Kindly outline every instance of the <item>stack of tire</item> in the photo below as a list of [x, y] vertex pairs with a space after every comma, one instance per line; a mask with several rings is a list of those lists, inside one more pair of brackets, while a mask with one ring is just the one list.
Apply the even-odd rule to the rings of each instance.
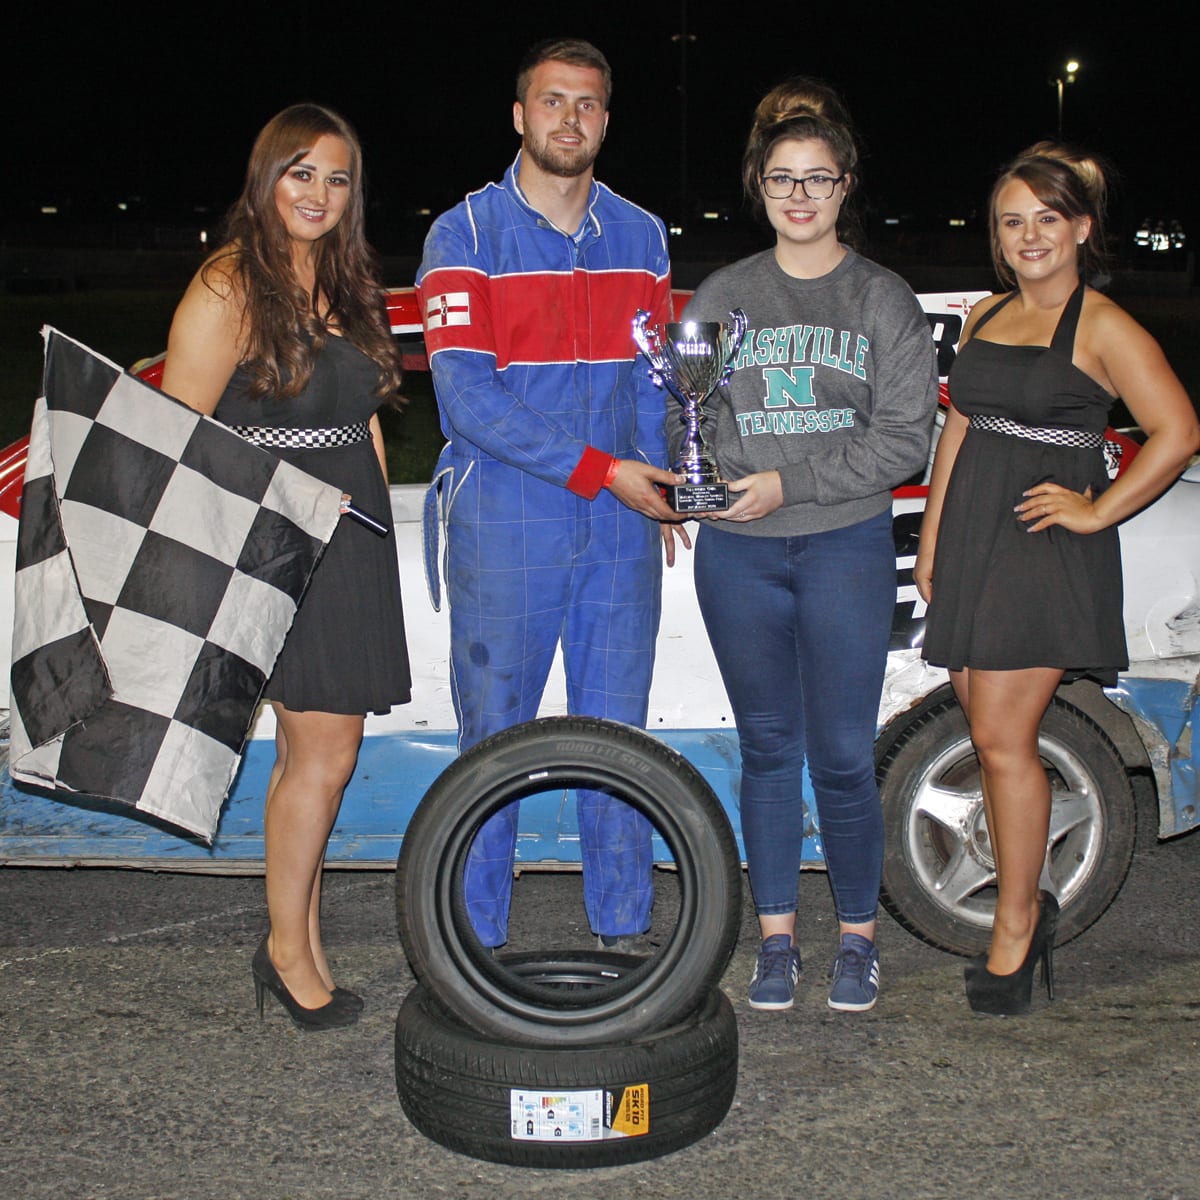
[[[399, 930], [416, 982], [397, 1016], [395, 1044], [396, 1083], [403, 1110], [417, 1129], [444, 1146], [476, 1158], [529, 1167], [582, 1168], [642, 1161], [682, 1148], [712, 1131], [728, 1112], [737, 1082], [737, 1033], [733, 1010], [718, 984], [736, 942], [741, 904], [741, 868], [734, 838], [723, 810], [702, 776], [681, 755], [637, 729], [598, 719], [568, 717], [537, 720], [500, 733], [463, 754], [434, 782], [408, 826], [399, 860], [396, 883]], [[678, 875], [679, 919], [649, 957], [578, 949], [492, 954], [481, 947], [467, 917], [462, 892], [463, 864], [478, 828], [497, 808], [538, 791], [581, 786], [604, 789], [642, 810], [670, 849]]]

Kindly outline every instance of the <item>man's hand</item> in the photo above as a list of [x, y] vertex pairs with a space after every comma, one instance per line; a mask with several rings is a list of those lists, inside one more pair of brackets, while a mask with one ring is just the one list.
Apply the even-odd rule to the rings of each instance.
[[635, 459], [620, 459], [614, 476], [606, 486], [620, 502], [631, 509], [659, 522], [673, 522], [678, 520], [678, 515], [668, 505], [656, 485], [669, 485], [684, 482], [683, 477]]
[[692, 544], [688, 531], [683, 523], [677, 520], [673, 522], [664, 522], [660, 524], [660, 528], [664, 551], [665, 561], [668, 568], [673, 567], [675, 562], [675, 540], [677, 536], [684, 547], [691, 550]]

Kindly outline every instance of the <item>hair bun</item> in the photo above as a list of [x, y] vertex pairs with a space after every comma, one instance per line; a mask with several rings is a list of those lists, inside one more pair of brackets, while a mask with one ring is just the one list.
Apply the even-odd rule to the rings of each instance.
[[1021, 153], [1019, 159], [1039, 158], [1048, 159], [1062, 164], [1071, 169], [1084, 185], [1090, 199], [1097, 209], [1104, 209], [1107, 192], [1107, 182], [1103, 166], [1097, 158], [1073, 147], [1050, 140], [1043, 140], [1036, 143]]
[[852, 130], [852, 123], [845, 106], [835, 90], [822, 82], [805, 76], [794, 76], [778, 85], [765, 95], [756, 107], [753, 122], [753, 130], [759, 130], [791, 119], [808, 117], [834, 122]]

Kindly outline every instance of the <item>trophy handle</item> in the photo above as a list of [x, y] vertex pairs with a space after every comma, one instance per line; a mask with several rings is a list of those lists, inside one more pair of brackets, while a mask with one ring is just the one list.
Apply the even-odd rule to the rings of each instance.
[[719, 387], [727, 383], [734, 370], [734, 363], [746, 334], [748, 326], [748, 320], [744, 310], [738, 308], [730, 312], [731, 326], [729, 345], [729, 349], [725, 365], [717, 385]]
[[648, 311], [638, 309], [632, 323], [632, 336], [639, 349], [649, 362], [649, 375], [655, 385], [661, 388], [665, 387], [664, 367], [665, 362], [661, 347], [661, 333], [657, 327], [647, 329], [647, 324], [653, 315]]

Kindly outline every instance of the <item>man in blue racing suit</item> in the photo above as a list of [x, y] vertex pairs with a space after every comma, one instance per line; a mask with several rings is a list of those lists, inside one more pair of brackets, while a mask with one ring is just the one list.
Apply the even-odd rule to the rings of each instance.
[[[665, 468], [666, 393], [654, 386], [631, 338], [631, 322], [638, 309], [649, 310], [654, 324], [670, 320], [670, 277], [665, 229], [659, 220], [594, 180], [592, 168], [607, 128], [612, 75], [604, 56], [587, 42], [565, 39], [535, 45], [520, 66], [513, 114], [522, 149], [501, 182], [486, 185], [436, 221], [427, 238], [417, 284], [446, 445], [430, 492], [440, 496], [446, 523], [452, 690], [462, 751], [503, 728], [535, 718], [556, 649], [561, 640], [569, 711], [644, 726], [660, 611], [660, 523], [675, 519], [656, 486], [677, 481]], [[592, 930], [609, 946], [648, 929], [652, 902], [650, 825], [640, 812], [604, 793], [580, 789], [577, 800], [586, 907]], [[468, 913], [483, 946], [506, 942], [518, 809], [512, 803], [480, 827], [463, 874]], [[667, 560], [673, 563], [675, 530], [687, 545], [681, 526], [661, 525]]]

